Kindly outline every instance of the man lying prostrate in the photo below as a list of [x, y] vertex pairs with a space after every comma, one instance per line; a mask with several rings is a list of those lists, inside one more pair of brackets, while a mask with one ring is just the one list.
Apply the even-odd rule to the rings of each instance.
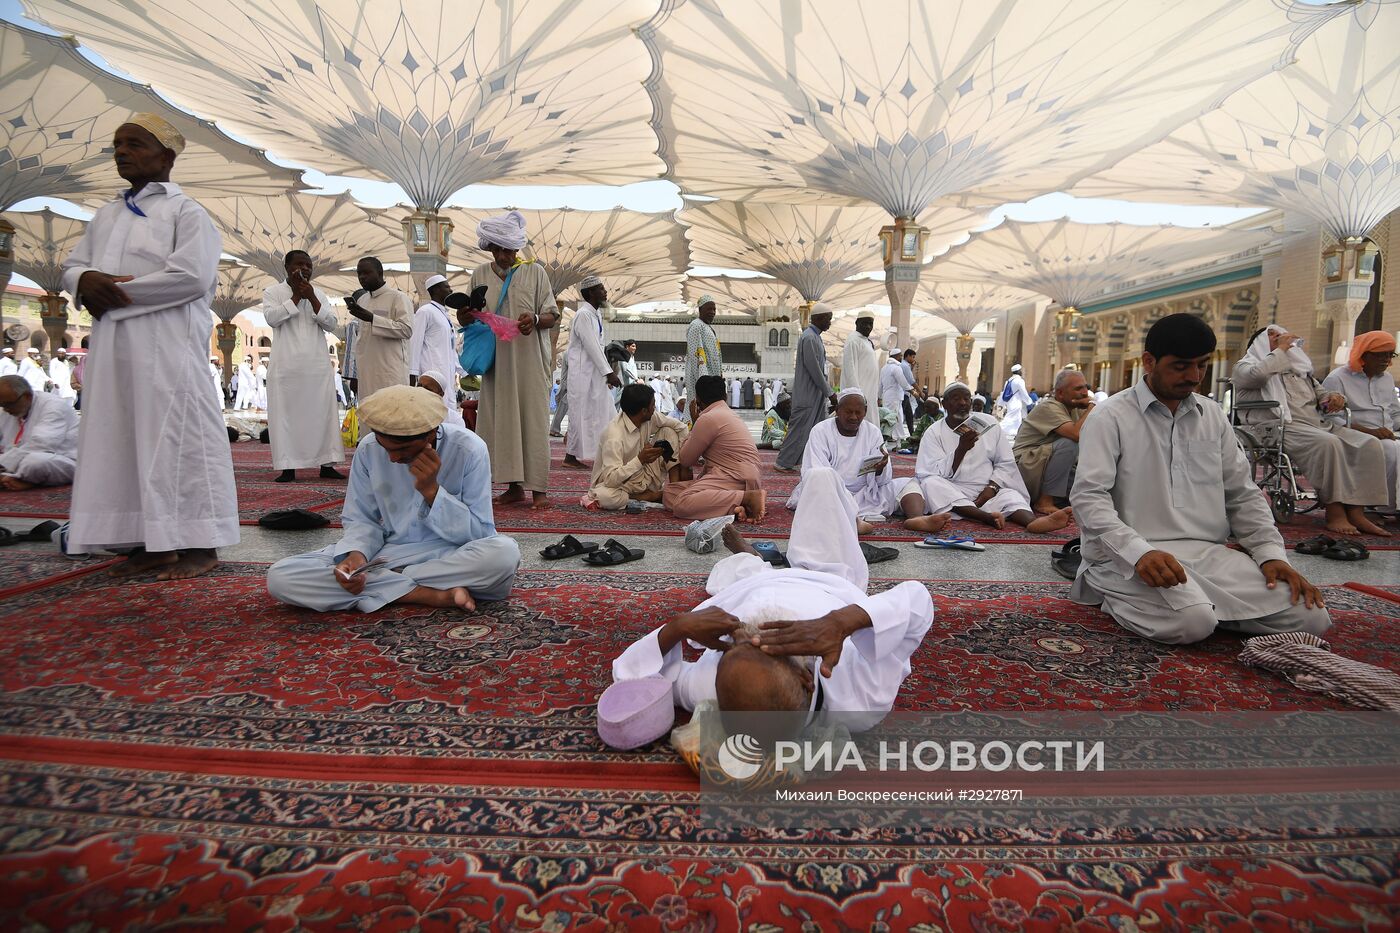
[[[1155, 641], [1180, 644], [1204, 640], [1220, 625], [1256, 635], [1300, 631], [1321, 635], [1331, 624], [1320, 593], [1288, 564], [1284, 545], [1267, 503], [1252, 479], [1252, 470], [1221, 407], [1194, 393], [1207, 371], [1217, 342], [1213, 331], [1196, 316], [1180, 312], [1160, 318], [1146, 334], [1142, 360], [1146, 375], [1138, 384], [1107, 399], [1083, 425], [1076, 481], [1070, 496], [1082, 529], [1082, 564], [1070, 598], [1087, 605], [1099, 605], [1124, 628]], [[1232, 535], [1244, 551], [1227, 546]]]
[[853, 387], [840, 391], [834, 415], [819, 423], [811, 430], [802, 462], [803, 477], [787, 501], [787, 509], [797, 509], [805, 491], [806, 475], [811, 469], [828, 468], [836, 472], [855, 501], [858, 517], [863, 521], [883, 521], [887, 515], [903, 514], [905, 528], [925, 534], [938, 532], [949, 522], [951, 514], [925, 515], [925, 502], [917, 481], [912, 478], [895, 479], [881, 430], [866, 418], [867, 402], [862, 389]]
[[56, 394], [33, 391], [28, 381], [16, 374], [0, 376], [0, 489], [11, 491], [27, 490], [39, 486], [53, 486], [71, 483], [75, 472], [78, 430], [78, 415], [69, 401]]
[[[689, 711], [708, 699], [723, 711], [807, 711], [809, 720], [821, 711], [847, 713], [840, 719], [852, 730], [872, 728], [892, 708], [902, 681], [910, 674], [910, 659], [932, 623], [934, 608], [925, 585], [910, 580], [876, 596], [867, 596], [868, 569], [856, 533], [857, 506], [836, 472], [826, 467], [803, 472], [804, 494], [793, 522], [787, 558], [792, 569], [775, 569], [761, 559], [731, 526], [725, 530], [725, 543], [737, 552], [715, 564], [705, 587], [712, 597], [691, 611], [678, 615], [630, 646], [613, 664], [614, 682], [659, 675], [671, 681], [673, 703]], [[683, 658], [685, 642], [708, 649], [693, 663]]]
[[946, 416], [928, 428], [921, 442], [915, 469], [929, 512], [936, 514], [947, 512], [1001, 529], [1009, 522], [1025, 527], [1031, 533], [1044, 534], [1063, 528], [1071, 522], [1072, 512], [1069, 508], [1055, 510], [1049, 515], [1036, 516], [1032, 511], [1024, 483], [1012, 453], [1010, 440], [988, 415], [971, 416], [972, 393], [966, 384], [954, 382], [944, 390], [942, 401]]
[[446, 414], [442, 398], [422, 388], [399, 385], [381, 389], [359, 404], [359, 422], [367, 432], [355, 451], [343, 512], [344, 534], [340, 541], [321, 550], [284, 559], [271, 566], [266, 584], [271, 595], [282, 602], [323, 611], [355, 608], [370, 613], [390, 603], [474, 609], [476, 599], [499, 600], [507, 598], [521, 559], [516, 541], [496, 533], [492, 509], [490, 460], [484, 442], [469, 430], [442, 424]]

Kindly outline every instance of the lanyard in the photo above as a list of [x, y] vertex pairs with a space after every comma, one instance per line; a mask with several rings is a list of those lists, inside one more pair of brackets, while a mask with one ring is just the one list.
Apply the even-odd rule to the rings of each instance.
[[131, 191], [123, 192], [123, 199], [126, 207], [133, 213], [143, 218], [147, 216], [143, 210], [135, 204], [134, 197]]

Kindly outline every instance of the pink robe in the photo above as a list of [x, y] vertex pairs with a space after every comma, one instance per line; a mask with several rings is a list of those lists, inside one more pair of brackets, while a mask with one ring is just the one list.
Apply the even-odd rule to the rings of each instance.
[[704, 474], [696, 479], [666, 484], [663, 490], [663, 502], [676, 518], [687, 520], [712, 518], [733, 513], [748, 490], [760, 488], [760, 460], [750, 430], [738, 415], [722, 400], [707, 407], [700, 415], [678, 455], [679, 464], [693, 468], [703, 458], [705, 462]]

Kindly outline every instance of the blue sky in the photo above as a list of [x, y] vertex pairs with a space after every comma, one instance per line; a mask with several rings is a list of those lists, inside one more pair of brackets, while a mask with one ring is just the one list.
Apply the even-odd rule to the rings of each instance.
[[[682, 203], [677, 186], [666, 180], [653, 180], [625, 186], [539, 186], [473, 185], [459, 191], [447, 203], [465, 207], [499, 207], [605, 209], [620, 206], [633, 210], [653, 212], [678, 209]], [[1235, 221], [1258, 211], [1249, 209], [1149, 204], [1093, 199], [1078, 199], [1057, 191], [1024, 203], [1007, 204], [993, 212], [989, 222], [995, 223], [1006, 217], [1027, 222], [1065, 217], [1084, 223], [1174, 224], [1184, 226], [1219, 225]], [[408, 201], [397, 184], [345, 176], [330, 176], [277, 157], [275, 152], [268, 153], [274, 162], [306, 169], [306, 183], [331, 194], [349, 190], [360, 203], [373, 207], [383, 207]], [[14, 210], [37, 210], [47, 207], [64, 215], [86, 218], [90, 213], [60, 199], [38, 198], [16, 204]], [[23, 17], [20, 0], [0, 0], [0, 18], [50, 33], [54, 32]], [[86, 56], [103, 67], [108, 67], [101, 58], [85, 51]], [[726, 270], [695, 268], [697, 274], [710, 274]], [[14, 279], [17, 284], [34, 284], [18, 275]]]

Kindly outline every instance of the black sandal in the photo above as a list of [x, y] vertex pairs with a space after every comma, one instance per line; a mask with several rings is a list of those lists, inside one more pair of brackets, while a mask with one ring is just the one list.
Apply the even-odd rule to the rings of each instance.
[[1326, 550], [1337, 543], [1336, 539], [1322, 534], [1299, 542], [1294, 548], [1297, 553], [1307, 555], [1323, 555]]
[[898, 548], [889, 547], [880, 547], [864, 542], [860, 542], [861, 551], [868, 564], [872, 565], [895, 559], [899, 554]]
[[557, 543], [546, 547], [539, 552], [542, 558], [546, 560], [559, 560], [597, 551], [599, 546], [596, 542], [581, 542], [572, 535], [566, 535]]
[[1052, 569], [1063, 578], [1073, 581], [1077, 576], [1082, 559], [1080, 538], [1075, 538], [1065, 544], [1062, 550], [1054, 550], [1051, 554]]
[[1327, 559], [1348, 562], [1364, 560], [1369, 558], [1369, 551], [1365, 546], [1358, 542], [1347, 540], [1337, 540], [1320, 554]]
[[630, 549], [614, 539], [609, 539], [600, 550], [596, 550], [585, 555], [583, 559], [585, 563], [595, 566], [613, 566], [641, 559], [645, 556], [645, 549]]

